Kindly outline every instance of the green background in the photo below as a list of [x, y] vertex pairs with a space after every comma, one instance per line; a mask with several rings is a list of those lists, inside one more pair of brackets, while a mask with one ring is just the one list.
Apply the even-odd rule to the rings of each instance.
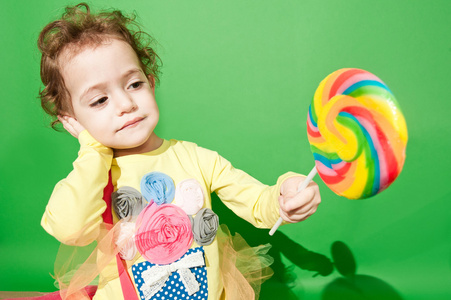
[[[161, 81], [155, 92], [162, 116], [156, 131], [161, 137], [187, 140], [217, 151], [237, 166], [266, 184], [274, 184], [278, 176], [289, 170], [306, 174], [313, 166], [305, 125], [308, 106], [318, 84], [329, 73], [343, 67], [364, 68], [382, 78], [396, 96], [405, 115], [409, 132], [406, 163], [402, 172], [390, 189], [368, 200], [352, 201], [336, 196], [317, 178], [323, 200], [317, 212], [304, 223], [284, 226], [271, 238], [267, 231], [253, 228], [228, 211], [217, 198], [212, 199], [222, 222], [243, 235], [251, 245], [272, 242], [275, 276], [263, 286], [261, 299], [420, 299], [449, 299], [451, 295], [451, 206], [450, 159], [451, 133], [449, 117], [451, 110], [451, 1], [386, 0], [382, 1], [244, 0], [211, 1], [177, 0], [90, 1], [94, 9], [113, 7], [129, 13], [136, 11], [145, 29], [159, 41], [158, 52], [164, 63]], [[53, 281], [50, 275], [59, 243], [40, 227], [40, 219], [54, 185], [70, 171], [78, 150], [78, 142], [68, 134], [52, 131], [36, 97], [42, 84], [39, 77], [39, 54], [35, 42], [42, 27], [60, 15], [65, 4], [77, 4], [75, 1], [0, 1], [1, 104], [0, 117], [1, 138], [0, 167], [0, 291], [54, 291]]]

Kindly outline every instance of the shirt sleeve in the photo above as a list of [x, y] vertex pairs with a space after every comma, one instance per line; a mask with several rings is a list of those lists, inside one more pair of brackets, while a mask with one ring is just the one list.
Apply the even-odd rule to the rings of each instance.
[[298, 176], [303, 176], [292, 172], [289, 172], [279, 177], [276, 184], [272, 186], [265, 185], [245, 172], [241, 170], [234, 168], [229, 161], [222, 157], [218, 153], [203, 148], [199, 148], [199, 158], [203, 160], [201, 164], [203, 167], [204, 177], [211, 189], [211, 192], [216, 192], [218, 196], [224, 203], [229, 208], [240, 217], [246, 220], [258, 228], [271, 228], [280, 217], [279, 212], [280, 205], [278, 199], [280, 192], [280, 187], [285, 180], [291, 177]]
[[84, 246], [94, 241], [99, 233], [101, 223], [103, 222], [102, 215], [106, 208], [106, 204], [103, 199], [103, 191], [108, 181], [108, 173], [110, 169], [113, 156], [113, 151], [98, 142], [85, 130], [79, 135], [80, 149], [77, 159], [73, 162], [73, 169], [66, 178], [57, 183], [53, 191], [41, 221], [42, 227], [51, 235], [63, 243], [70, 245]]

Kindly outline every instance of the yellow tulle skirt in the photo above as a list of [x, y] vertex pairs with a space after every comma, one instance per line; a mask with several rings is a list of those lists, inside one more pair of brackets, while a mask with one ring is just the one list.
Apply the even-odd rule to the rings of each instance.
[[[86, 287], [100, 284], [97, 276], [107, 268], [113, 268], [117, 270], [117, 266], [112, 265], [119, 252], [121, 245], [117, 245], [117, 236], [119, 232], [119, 222], [114, 226], [104, 224], [96, 245], [81, 247], [69, 246], [61, 244], [55, 263], [55, 284], [60, 290], [61, 299], [91, 299], [92, 295], [86, 292]], [[219, 245], [220, 261], [220, 271], [223, 282], [225, 299], [236, 300], [258, 299], [260, 292], [261, 284], [272, 276], [273, 272], [270, 266], [273, 262], [273, 258], [268, 255], [271, 244], [266, 244], [251, 248], [240, 234], [231, 235], [226, 225], [221, 225], [216, 236]], [[122, 261], [124, 265], [123, 270], [130, 268], [136, 260]]]

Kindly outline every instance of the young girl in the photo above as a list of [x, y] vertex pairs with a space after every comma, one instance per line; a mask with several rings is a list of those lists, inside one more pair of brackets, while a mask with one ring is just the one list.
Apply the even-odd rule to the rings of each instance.
[[[316, 211], [320, 198], [318, 187], [313, 182], [301, 193], [295, 192], [304, 177], [293, 173], [282, 175], [274, 186], [264, 185], [242, 171], [234, 168], [228, 161], [216, 153], [189, 142], [162, 139], [153, 132], [160, 118], [154, 91], [158, 76], [158, 57], [148, 43], [149, 37], [137, 29], [132, 19], [117, 11], [92, 14], [87, 5], [81, 4], [74, 7], [68, 7], [62, 18], [47, 25], [40, 34], [38, 43], [41, 54], [41, 77], [44, 87], [40, 94], [43, 109], [54, 118], [53, 126], [60, 121], [67, 131], [80, 141], [80, 152], [69, 175], [55, 186], [41, 223], [45, 230], [64, 244], [79, 246], [87, 245], [95, 241], [114, 250], [98, 249], [97, 259], [101, 279], [94, 299], [230, 299], [233, 292], [243, 287], [237, 276], [224, 269], [237, 253], [225, 251], [227, 243], [217, 238], [222, 234], [210, 197], [211, 192], [216, 192], [221, 200], [239, 216], [260, 228], [270, 228], [280, 216], [287, 222], [303, 221]], [[114, 239], [108, 240], [102, 233], [103, 223], [114, 223]], [[109, 263], [101, 265], [99, 257]], [[114, 193], [108, 192], [109, 182]]]

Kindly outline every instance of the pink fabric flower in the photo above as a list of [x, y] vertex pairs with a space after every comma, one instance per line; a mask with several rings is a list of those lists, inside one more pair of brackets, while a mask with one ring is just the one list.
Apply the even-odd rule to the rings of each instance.
[[192, 215], [196, 214], [202, 208], [204, 204], [204, 196], [201, 185], [199, 183], [196, 179], [187, 179], [178, 183], [175, 193], [175, 204], [183, 209], [188, 215]]
[[190, 219], [182, 209], [172, 204], [165, 204], [158, 206], [155, 203], [146, 207], [139, 216], [136, 223], [136, 227], [135, 242], [138, 250], [143, 257], [150, 262], [156, 264], [168, 264], [177, 260], [183, 256], [191, 246], [193, 242], [193, 236]]

